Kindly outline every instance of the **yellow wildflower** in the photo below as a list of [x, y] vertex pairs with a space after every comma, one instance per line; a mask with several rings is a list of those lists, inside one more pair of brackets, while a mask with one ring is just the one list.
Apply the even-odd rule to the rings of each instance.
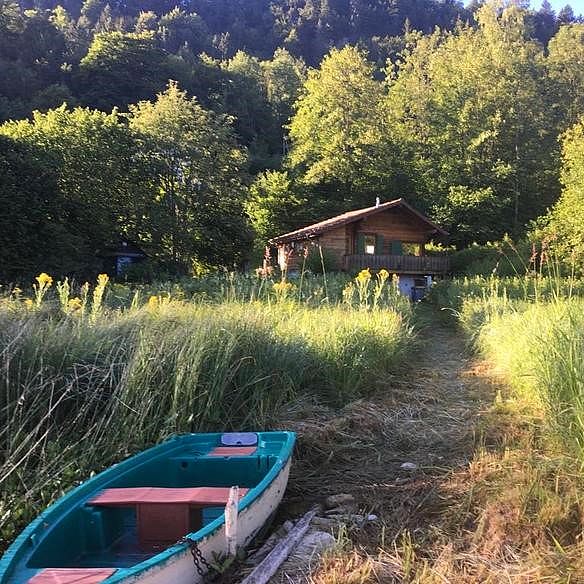
[[292, 283], [283, 281], [281, 282], [277, 282], [273, 284], [274, 290], [278, 293], [285, 293], [289, 291], [294, 287]]
[[81, 310], [83, 307], [83, 303], [81, 299], [77, 297], [73, 298], [71, 298], [68, 302], [68, 308], [71, 312], [75, 312]]
[[39, 275], [36, 279], [40, 287], [44, 288], [45, 287], [50, 287], [52, 284], [53, 280], [51, 276], [44, 272]]
[[364, 283], [368, 282], [371, 278], [371, 274], [369, 269], [367, 268], [360, 271], [355, 280], [359, 283]]
[[379, 278], [384, 281], [388, 278], [389, 278], [389, 273], [387, 270], [383, 269], [381, 269], [378, 273]]
[[159, 304], [159, 297], [154, 295], [153, 295], [149, 297], [149, 299], [147, 305], [148, 310], [154, 310], [158, 308]]
[[107, 274], [103, 273], [101, 274], [99, 274], [97, 279], [98, 285], [104, 287], [108, 284], [109, 280], [109, 276]]
[[24, 300], [24, 304], [26, 308], [30, 310], [31, 309], [34, 307], [34, 304], [32, 299], [27, 298], [27, 299]]
[[282, 280], [282, 281], [273, 283], [273, 288], [277, 298], [280, 301], [286, 299], [290, 293], [292, 293], [294, 286], [292, 283]]

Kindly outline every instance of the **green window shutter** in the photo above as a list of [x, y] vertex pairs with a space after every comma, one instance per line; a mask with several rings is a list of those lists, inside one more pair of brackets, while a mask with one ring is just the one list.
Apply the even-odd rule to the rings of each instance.
[[402, 246], [402, 242], [398, 240], [395, 240], [391, 242], [391, 254], [394, 255], [402, 255], [403, 251]]
[[364, 254], [365, 252], [365, 237], [363, 233], [359, 233], [357, 234], [356, 245], [356, 253], [359, 254]]
[[383, 245], [384, 243], [383, 236], [378, 234], [376, 235], [375, 244], [375, 253], [378, 255], [383, 254]]

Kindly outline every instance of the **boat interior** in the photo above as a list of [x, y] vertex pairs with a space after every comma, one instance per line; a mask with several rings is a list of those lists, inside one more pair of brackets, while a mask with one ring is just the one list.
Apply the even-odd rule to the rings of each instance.
[[[231, 486], [238, 485], [240, 499], [261, 482], [276, 462], [283, 442], [258, 439], [263, 434], [239, 434], [195, 435], [179, 437], [129, 460], [108, 470], [111, 478], [94, 489], [86, 489], [79, 501], [41, 533], [34, 533], [30, 538], [31, 551], [26, 560], [26, 572], [35, 574], [30, 578], [14, 581], [36, 584], [79, 582], [89, 583], [102, 581], [118, 569], [134, 566], [178, 542], [188, 534], [194, 534], [224, 514]], [[152, 457], [144, 456], [153, 451]]]

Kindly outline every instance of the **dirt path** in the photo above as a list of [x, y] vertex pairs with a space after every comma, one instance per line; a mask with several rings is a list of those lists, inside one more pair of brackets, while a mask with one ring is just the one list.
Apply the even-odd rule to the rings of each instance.
[[[346, 536], [343, 566], [321, 567], [303, 580], [313, 582], [346, 582], [403, 581], [405, 575], [404, 554], [408, 555], [408, 542], [415, 542], [415, 549], [434, 549], [438, 541], [446, 541], [460, 525], [466, 487], [451, 480], [456, 473], [468, 467], [477, 445], [476, 436], [482, 413], [493, 401], [495, 390], [490, 377], [483, 375], [484, 366], [468, 354], [463, 340], [454, 329], [435, 323], [436, 318], [420, 332], [420, 348], [413, 357], [407, 373], [384, 381], [370, 398], [354, 402], [335, 415], [326, 411], [311, 411], [309, 403], [296, 412], [288, 425], [299, 432], [299, 454], [293, 468], [284, 514], [295, 517], [313, 503], [330, 494], [348, 493], [354, 496], [361, 512], [375, 514], [380, 519], [365, 526], [349, 527]], [[352, 553], [364, 558], [379, 556], [380, 547], [386, 550], [401, 548], [393, 560], [386, 554], [384, 577], [373, 577], [374, 568], [357, 565], [357, 577], [335, 573], [345, 569]], [[404, 469], [405, 462], [415, 465], [415, 470]]]

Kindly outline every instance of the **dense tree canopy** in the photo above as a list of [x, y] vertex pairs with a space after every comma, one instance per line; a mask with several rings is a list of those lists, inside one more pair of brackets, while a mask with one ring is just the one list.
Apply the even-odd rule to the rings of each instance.
[[[63, 106], [44, 114], [36, 112], [32, 120], [7, 123], [0, 130], [1, 134], [10, 138], [24, 151], [28, 152], [27, 163], [47, 170], [52, 178], [47, 187], [49, 198], [46, 202], [47, 221], [66, 234], [67, 244], [62, 251], [63, 263], [69, 272], [96, 265], [96, 252], [122, 236], [135, 237], [140, 231], [142, 220], [148, 208], [148, 184], [145, 169], [138, 161], [136, 155], [136, 144], [117, 114], [78, 108], [70, 112]], [[31, 202], [31, 207], [36, 207], [37, 203]]]
[[0, 200], [9, 211], [2, 216], [3, 247], [0, 259], [1, 276], [8, 277], [51, 267], [57, 273], [86, 273], [99, 267], [99, 253], [122, 237], [143, 243], [153, 260], [173, 271], [187, 271], [194, 265], [230, 265], [241, 259], [250, 245], [251, 237], [243, 212], [245, 153], [237, 144], [227, 119], [207, 111], [172, 84], [154, 102], [143, 101], [131, 107], [127, 121], [115, 111], [109, 114], [84, 108], [69, 110], [64, 106], [44, 114], [36, 113], [31, 121], [8, 122], [0, 128]]
[[0, 136], [0, 209], [0, 278], [4, 281], [12, 281], [26, 274], [33, 274], [40, 268], [60, 273], [71, 267], [60, 262], [60, 254], [67, 256], [70, 251], [69, 246], [78, 242], [72, 240], [67, 232], [64, 215], [64, 203], [59, 194], [56, 184], [57, 178], [51, 166], [36, 149], [20, 143], [5, 136]]
[[557, 133], [546, 92], [544, 54], [540, 45], [526, 37], [525, 12], [514, 6], [500, 12], [487, 4], [476, 13], [477, 27], [461, 26], [452, 33], [437, 33], [421, 39], [412, 49], [403, 52], [403, 59], [389, 83], [387, 114], [396, 140], [405, 146], [413, 160], [413, 172], [417, 175], [418, 194], [425, 207], [455, 233], [454, 242], [463, 243], [500, 237], [506, 232], [520, 234], [526, 223], [543, 212], [557, 195]]
[[[509, 233], [521, 237], [530, 221], [542, 214], [559, 196], [559, 135], [582, 109], [581, 53], [584, 49], [583, 24], [564, 25], [550, 41], [548, 54], [530, 35], [529, 13], [513, 4], [502, 10], [498, 4], [488, 3], [477, 10], [474, 25], [460, 23], [453, 31], [437, 30], [431, 34], [407, 33], [402, 39], [402, 47], [394, 62], [387, 64], [385, 82], [363, 52], [353, 46], [332, 51], [307, 78], [290, 125], [292, 148], [287, 163], [297, 180], [311, 189], [316, 199], [324, 195], [335, 211], [373, 202], [373, 193], [385, 196], [405, 195], [446, 227], [452, 234], [451, 241], [458, 245], [492, 240]], [[316, 215], [327, 215], [316, 200], [313, 206]]]
[[[406, 197], [449, 230], [456, 246], [496, 239], [508, 233], [520, 238], [560, 197], [561, 137], [564, 133], [564, 202], [576, 188], [568, 167], [581, 149], [577, 125], [584, 110], [584, 25], [568, 6], [556, 15], [545, 0], [538, 11], [523, 3], [501, 0], [464, 4], [454, 0], [318, 0], [185, 0], [178, 5], [168, 0], [0, 0], [0, 200], [7, 205], [6, 220], [22, 236], [5, 243], [0, 260], [0, 277], [11, 277], [39, 265], [42, 239], [50, 238], [45, 260], [65, 274], [93, 269], [98, 251], [123, 236], [144, 243], [152, 260], [181, 273], [202, 266], [230, 266], [247, 258], [254, 229], [259, 249], [268, 237], [351, 208], [372, 204], [376, 198]], [[553, 215], [559, 227], [563, 206], [557, 204]], [[28, 205], [35, 211], [17, 221]]]
[[385, 135], [380, 108], [383, 94], [381, 85], [373, 77], [373, 67], [366, 59], [364, 54], [356, 48], [348, 46], [340, 50], [334, 50], [325, 57], [319, 69], [311, 72], [304, 86], [304, 90], [296, 104], [296, 111], [290, 126], [290, 135], [294, 145], [290, 155], [290, 164], [301, 173], [305, 183], [338, 182], [349, 201], [356, 190], [373, 190], [379, 186], [379, 173], [376, 168], [383, 158], [382, 151]]
[[171, 73], [167, 56], [164, 50], [157, 45], [153, 33], [124, 33], [115, 31], [99, 33], [95, 36], [86, 56], [81, 60], [75, 82], [81, 100], [89, 106], [108, 111], [117, 106], [122, 108], [137, 100], [153, 98], [165, 85]]

